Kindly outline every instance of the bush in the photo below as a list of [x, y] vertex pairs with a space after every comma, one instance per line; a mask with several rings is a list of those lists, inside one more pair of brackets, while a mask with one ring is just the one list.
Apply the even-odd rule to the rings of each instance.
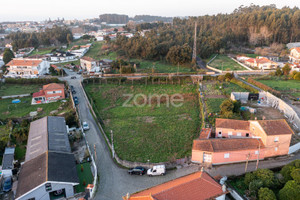
[[244, 183], [247, 185], [251, 184], [249, 183], [256, 179], [256, 177], [253, 173], [249, 172], [250, 173], [246, 173], [244, 180]]
[[262, 181], [263, 182], [263, 186], [265, 187], [269, 187], [273, 186], [274, 182], [274, 172], [269, 169], [259, 169], [253, 172], [253, 173], [256, 177], [258, 179]]
[[251, 195], [257, 196], [258, 191], [262, 186], [263, 188], [263, 182], [260, 180], [253, 180], [251, 183], [250, 181], [249, 188]]
[[293, 169], [291, 173], [291, 177], [295, 180], [297, 184], [300, 184], [300, 168], [295, 168], [297, 169]]
[[268, 188], [260, 188], [258, 192], [258, 199], [261, 200], [276, 200], [276, 197], [273, 191]]
[[296, 80], [300, 80], [300, 72], [299, 72], [295, 74], [293, 78]]
[[[229, 81], [234, 78], [234, 75], [231, 73], [226, 73], [224, 77], [226, 79], [224, 80], [229, 80]], [[229, 68], [229, 70], [230, 70], [230, 69]]]
[[288, 180], [292, 180], [291, 173], [295, 168], [300, 168], [300, 160], [296, 160], [292, 162], [287, 165], [286, 165], [282, 168], [280, 172], [284, 178], [285, 182], [290, 181]]
[[300, 194], [300, 185], [297, 184], [296, 181], [291, 180], [287, 182], [284, 187], [280, 190], [278, 195], [279, 199], [280, 200], [299, 200]]

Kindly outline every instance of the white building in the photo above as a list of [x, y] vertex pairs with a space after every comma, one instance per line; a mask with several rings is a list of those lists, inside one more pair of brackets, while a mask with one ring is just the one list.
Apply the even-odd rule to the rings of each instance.
[[6, 77], [10, 77], [15, 78], [15, 77], [28, 78], [36, 78], [41, 75], [48, 73], [49, 68], [50, 66], [49, 62], [45, 61], [41, 59], [32, 59], [20, 58], [16, 58], [12, 60], [6, 65], [8, 66], [7, 70], [9, 71], [6, 75]]
[[290, 62], [293, 63], [300, 63], [300, 47], [294, 47], [296, 48], [292, 48], [290, 52], [289, 59]]
[[3, 177], [13, 176], [12, 175], [12, 171], [14, 167], [14, 156], [15, 148], [7, 148], [9, 147], [5, 148], [5, 151], [3, 156], [2, 165], [2, 173]]

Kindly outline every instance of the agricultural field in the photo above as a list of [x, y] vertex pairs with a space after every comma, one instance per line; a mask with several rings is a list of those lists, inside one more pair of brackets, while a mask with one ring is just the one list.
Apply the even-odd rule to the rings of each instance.
[[107, 59], [114, 60], [118, 57], [117, 56], [116, 52], [112, 52], [108, 53], [108, 55], [101, 54], [103, 50], [101, 49], [103, 44], [104, 44], [103, 40], [102, 42], [94, 42], [92, 46], [91, 46], [89, 50], [85, 55], [86, 56], [96, 59], [100, 60], [101, 59]]
[[19, 94], [32, 94], [30, 93], [38, 92], [42, 87], [42, 85], [36, 84], [29, 84], [25, 85], [17, 84], [0, 84], [0, 96], [21, 95]]
[[208, 65], [210, 66], [217, 69], [225, 71], [233, 71], [242, 70], [246, 70], [246, 68], [245, 68], [237, 63], [238, 62], [233, 61], [232, 59], [225, 55], [219, 55]]
[[[117, 155], [122, 159], [131, 161], [144, 162], [157, 162], [168, 161], [191, 155], [192, 140], [198, 135], [200, 125], [199, 112], [199, 104], [196, 85], [170, 85], [166, 84], [162, 85], [121, 85], [109, 84], [105, 85], [95, 84], [88, 84], [84, 87], [93, 104], [96, 113], [102, 120], [104, 125], [104, 129], [109, 139], [111, 129], [114, 135], [114, 144]], [[182, 105], [177, 107], [168, 104], [168, 99], [175, 94], [182, 95], [183, 99]], [[123, 105], [127, 100], [126, 94], [137, 95], [126, 104], [128, 105]], [[150, 95], [165, 95], [165, 97], [159, 98], [155, 96], [151, 98]], [[147, 99], [141, 96], [146, 95]]]
[[207, 113], [216, 113], [220, 112], [220, 106], [225, 99], [226, 98], [210, 98], [205, 101], [206, 103], [207, 109]]
[[287, 91], [298, 90], [296, 91], [300, 92], [300, 81], [298, 80], [284, 80], [280, 78], [272, 78], [268, 79], [256, 79], [256, 81], [258, 81], [276, 90], [281, 91]]
[[62, 109], [58, 111], [57, 115], [58, 114], [72, 109], [69, 102], [64, 103], [60, 101], [46, 104], [35, 105], [31, 105], [31, 101], [32, 97], [26, 97], [22, 98], [18, 98], [22, 101], [21, 102], [16, 104], [12, 103], [12, 99], [4, 99], [0, 100], [0, 120], [5, 120], [11, 118], [21, 118], [29, 116], [29, 113], [33, 111], [37, 111], [38, 107], [43, 109], [42, 111], [38, 113], [38, 117], [42, 117], [48, 115], [52, 111], [56, 110], [60, 107], [62, 107]]

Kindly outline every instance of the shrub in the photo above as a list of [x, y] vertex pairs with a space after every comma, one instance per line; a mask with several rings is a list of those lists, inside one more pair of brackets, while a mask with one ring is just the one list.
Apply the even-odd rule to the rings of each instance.
[[300, 72], [299, 72], [295, 74], [293, 78], [296, 80], [300, 80]]
[[250, 182], [249, 187], [249, 189], [251, 193], [251, 195], [257, 196], [258, 191], [262, 186], [263, 188], [263, 182], [260, 180], [252, 180], [254, 181]]
[[[234, 75], [231, 73], [226, 73], [224, 77], [225, 77], [225, 80], [229, 80], [229, 81], [234, 78]], [[230, 70], [230, 69], [229, 68], [229, 70]]]
[[284, 178], [285, 182], [290, 181], [288, 180], [292, 180], [291, 173], [295, 168], [300, 168], [300, 160], [296, 160], [292, 162], [287, 165], [286, 165], [282, 168], [280, 172]]
[[279, 200], [292, 200], [299, 199], [300, 195], [300, 185], [296, 183], [296, 181], [291, 180], [287, 182], [284, 187], [280, 190], [278, 194]]
[[253, 173], [249, 172], [250, 173], [246, 173], [244, 180], [244, 183], [247, 185], [251, 184], [249, 183], [256, 179], [255, 175]]
[[258, 192], [258, 199], [261, 200], [276, 200], [276, 197], [273, 191], [268, 188], [260, 188]]
[[268, 169], [259, 169], [252, 173], [256, 176], [256, 178], [262, 181], [263, 182], [263, 186], [268, 187], [269, 187], [273, 186], [274, 182], [274, 172]]
[[293, 169], [291, 173], [291, 177], [296, 181], [296, 183], [300, 184], [300, 168], [295, 168], [297, 169]]

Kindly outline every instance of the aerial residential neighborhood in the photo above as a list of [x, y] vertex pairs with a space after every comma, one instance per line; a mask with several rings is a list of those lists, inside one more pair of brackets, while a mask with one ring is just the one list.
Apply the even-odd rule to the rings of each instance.
[[[16, 1], [9, 4], [4, 2], [0, 21], [0, 199], [7, 200], [103, 200], [230, 200], [300, 200], [300, 5], [298, 1], [268, 3], [227, 1], [213, 0], [209, 2], [160, 2], [155, 0], [151, 3], [131, 1], [103, 2], [89, 0], [82, 2], [40, 2], [33, 0], [26, 2]], [[30, 5], [35, 5], [33, 13]]]

